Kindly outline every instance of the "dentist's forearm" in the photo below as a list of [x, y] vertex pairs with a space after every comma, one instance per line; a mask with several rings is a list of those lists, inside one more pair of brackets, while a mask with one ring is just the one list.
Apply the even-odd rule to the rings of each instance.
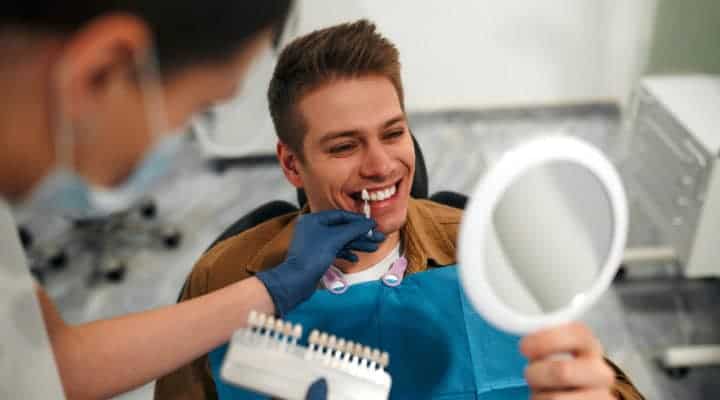
[[257, 279], [253, 277], [206, 295], [174, 305], [136, 314], [74, 326], [67, 325], [42, 289], [38, 289], [38, 294], [62, 381], [69, 399], [85, 399], [106, 398], [133, 389], [160, 377], [201, 356], [228, 340], [234, 331], [246, 325], [247, 315], [252, 310], [268, 313], [274, 313], [273, 303], [264, 285]]

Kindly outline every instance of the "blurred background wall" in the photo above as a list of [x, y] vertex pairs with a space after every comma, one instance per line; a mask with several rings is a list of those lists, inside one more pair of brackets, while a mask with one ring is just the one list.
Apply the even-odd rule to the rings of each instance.
[[298, 34], [339, 22], [365, 17], [375, 21], [379, 27], [400, 48], [409, 111], [425, 110], [530, 105], [596, 101], [623, 101], [645, 66], [652, 30], [656, 0], [561, 0], [557, 1], [509, 0], [500, 2], [492, 0], [458, 0], [450, 2], [399, 0], [394, 1], [362, 0], [347, 2], [309, 0], [300, 2]]
[[652, 44], [650, 50], [647, 74], [705, 73], [720, 73], [720, 2], [716, 0], [659, 0], [657, 7]]

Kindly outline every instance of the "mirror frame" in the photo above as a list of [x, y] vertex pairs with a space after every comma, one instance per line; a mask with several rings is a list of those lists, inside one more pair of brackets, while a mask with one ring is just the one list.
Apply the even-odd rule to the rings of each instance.
[[[533, 139], [511, 148], [495, 163], [491, 165], [474, 189], [464, 213], [459, 231], [458, 250], [459, 271], [463, 288], [475, 309], [489, 322], [501, 329], [516, 334], [524, 335], [545, 328], [560, 325], [577, 319], [602, 296], [612, 282], [620, 265], [626, 241], [628, 228], [628, 205], [621, 179], [615, 168], [605, 155], [594, 147], [581, 140], [568, 136], [549, 136]], [[486, 237], [496, 206], [508, 188], [519, 178], [532, 169], [553, 162], [565, 162], [575, 164], [586, 169], [603, 185], [609, 199], [614, 224], [609, 252], [595, 283], [586, 291], [577, 295], [570, 304], [553, 312], [536, 315], [523, 314], [509, 307], [499, 298], [485, 275], [493, 271], [486, 265], [485, 258]]]

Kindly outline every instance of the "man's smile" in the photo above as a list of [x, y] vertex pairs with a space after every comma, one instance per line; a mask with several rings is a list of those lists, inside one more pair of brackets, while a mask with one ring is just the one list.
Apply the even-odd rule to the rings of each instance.
[[398, 193], [401, 192], [401, 185], [405, 182], [405, 178], [400, 178], [392, 183], [383, 185], [369, 186], [356, 191], [350, 192], [348, 195], [351, 199], [353, 203], [353, 211], [362, 212], [364, 203], [361, 194], [363, 189], [367, 190], [369, 197], [368, 202], [372, 212], [378, 211], [379, 212], [395, 203], [398, 197]]

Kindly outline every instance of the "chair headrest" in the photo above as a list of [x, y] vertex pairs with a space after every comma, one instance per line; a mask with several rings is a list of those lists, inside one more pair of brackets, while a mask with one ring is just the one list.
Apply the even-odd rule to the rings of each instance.
[[[415, 137], [411, 134], [415, 152], [415, 169], [411, 191], [411, 197], [421, 199], [428, 198], [428, 176], [423, 154], [419, 145]], [[303, 189], [297, 189], [297, 199], [301, 209], [306, 204], [307, 198]]]

